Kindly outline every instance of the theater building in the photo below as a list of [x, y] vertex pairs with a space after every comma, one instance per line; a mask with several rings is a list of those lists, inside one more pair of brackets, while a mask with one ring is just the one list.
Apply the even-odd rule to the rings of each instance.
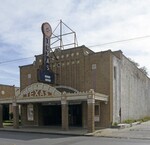
[[[99, 52], [95, 52], [83, 45], [83, 46], [60, 50], [55, 49], [53, 53], [47, 53], [46, 50], [50, 43], [47, 38], [49, 38], [51, 34], [47, 31], [42, 33], [44, 34], [43, 41], [43, 54], [35, 56], [35, 61], [31, 64], [24, 66], [20, 66], [20, 89], [16, 88], [14, 95], [13, 93], [6, 97], [4, 97], [4, 88], [0, 88], [1, 93], [0, 98], [0, 110], [2, 115], [2, 106], [5, 104], [12, 104], [13, 109], [14, 123], [15, 128], [19, 127], [19, 105], [21, 109], [21, 126], [61, 126], [63, 130], [67, 130], [72, 127], [79, 127], [86, 128], [88, 132], [92, 132], [97, 128], [110, 127], [112, 123], [116, 122], [119, 123], [128, 119], [138, 119], [146, 116], [150, 116], [150, 109], [149, 105], [150, 101], [150, 79], [127, 58], [123, 54], [120, 50], [114, 52], [110, 50]], [[49, 24], [42, 27], [44, 32], [45, 27], [49, 27]], [[54, 52], [56, 59], [51, 59]], [[2, 118], [0, 121], [2, 127]]]

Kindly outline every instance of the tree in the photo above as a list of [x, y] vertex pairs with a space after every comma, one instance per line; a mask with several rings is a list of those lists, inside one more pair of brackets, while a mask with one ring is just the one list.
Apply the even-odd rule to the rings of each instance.
[[146, 67], [144, 66], [139, 68], [144, 74], [148, 76], [148, 72]]
[[145, 66], [141, 67], [139, 67], [140, 65], [136, 62], [130, 58], [128, 58], [135, 66], [141, 70], [144, 74], [148, 76], [148, 72], [146, 67]]
[[140, 65], [136, 62], [130, 58], [128, 58], [135, 66], [139, 67]]

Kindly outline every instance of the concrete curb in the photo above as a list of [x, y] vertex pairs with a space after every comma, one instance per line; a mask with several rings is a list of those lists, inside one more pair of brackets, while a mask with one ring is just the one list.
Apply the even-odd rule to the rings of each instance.
[[86, 134], [82, 134], [67, 132], [55, 132], [45, 131], [41, 131], [35, 130], [37, 131], [33, 130], [35, 131], [30, 130], [26, 130], [16, 129], [5, 129], [1, 128], [0, 131], [10, 132], [14, 132], [27, 133], [32, 133], [45, 134], [59, 135], [73, 136], [86, 136]]
[[150, 140], [150, 138], [136, 137], [138, 138], [134, 137], [123, 137], [119, 136], [121, 137], [117, 136], [119, 137], [115, 136], [94, 136], [97, 137], [110, 138], [124, 139], [133, 139], [146, 140]]

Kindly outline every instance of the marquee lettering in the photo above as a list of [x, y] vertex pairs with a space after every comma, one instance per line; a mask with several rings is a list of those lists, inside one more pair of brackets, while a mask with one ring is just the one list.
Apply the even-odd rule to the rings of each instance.
[[52, 96], [52, 93], [42, 90], [36, 90], [26, 93], [23, 94], [23, 97], [45, 97]]

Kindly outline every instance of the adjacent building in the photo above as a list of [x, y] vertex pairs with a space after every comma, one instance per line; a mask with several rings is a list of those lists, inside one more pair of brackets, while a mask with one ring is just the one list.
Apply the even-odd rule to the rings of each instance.
[[[1, 117], [0, 118], [0, 122], [3, 122], [3, 120], [9, 120], [13, 111], [12, 112], [12, 107], [10, 102], [10, 98], [12, 100], [14, 98], [15, 94], [15, 90], [17, 90], [17, 87], [13, 86], [0, 84], [0, 113]], [[1, 127], [2, 125], [2, 124], [0, 125]]]

